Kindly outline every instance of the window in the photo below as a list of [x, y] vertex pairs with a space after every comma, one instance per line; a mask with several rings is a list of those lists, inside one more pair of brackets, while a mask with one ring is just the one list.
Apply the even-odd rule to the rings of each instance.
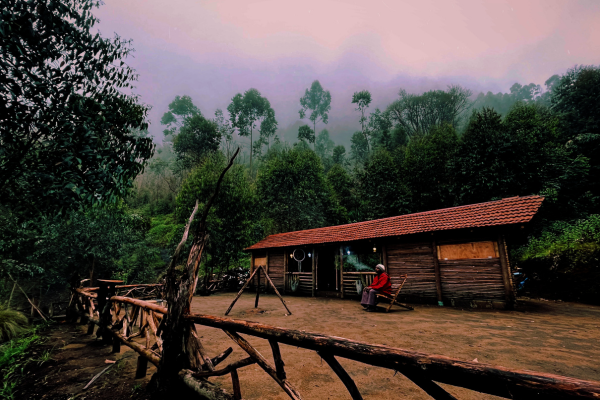
[[489, 241], [482, 241], [480, 242], [473, 242], [456, 244], [440, 245], [438, 247], [438, 259], [443, 260], [470, 259], [475, 259], [498, 258], [499, 255], [497, 242]]

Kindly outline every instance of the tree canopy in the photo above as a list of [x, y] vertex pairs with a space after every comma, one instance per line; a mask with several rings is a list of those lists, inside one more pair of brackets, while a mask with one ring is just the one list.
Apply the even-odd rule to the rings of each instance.
[[54, 213], [77, 208], [81, 203], [92, 204], [112, 202], [126, 193], [136, 175], [143, 170], [144, 163], [152, 154], [154, 146], [151, 139], [136, 135], [132, 131], [146, 128], [147, 107], [139, 102], [138, 97], [122, 92], [129, 89], [138, 76], [124, 61], [132, 50], [130, 42], [117, 36], [109, 40], [91, 32], [98, 21], [91, 12], [98, 2], [90, 0], [75, 0], [56, 2], [29, 2], [20, 0], [4, 3], [0, 25], [0, 151], [0, 195], [2, 205], [28, 213]]

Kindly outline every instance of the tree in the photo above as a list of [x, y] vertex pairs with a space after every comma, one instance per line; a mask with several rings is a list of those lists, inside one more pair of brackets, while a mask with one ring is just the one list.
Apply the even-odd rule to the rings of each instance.
[[0, 27], [0, 102], [0, 179], [0, 202], [4, 205], [23, 212], [48, 214], [78, 208], [82, 203], [93, 204], [112, 202], [126, 193], [136, 175], [142, 171], [146, 160], [151, 156], [154, 146], [151, 139], [137, 136], [131, 131], [146, 128], [147, 106], [140, 104], [136, 96], [125, 94], [119, 90], [129, 90], [138, 76], [124, 61], [132, 50], [131, 42], [120, 38], [107, 39], [91, 32], [98, 21], [91, 12], [98, 2], [91, 0], [70, 0], [58, 2], [30, 2], [22, 0], [3, 0]]
[[392, 151], [397, 146], [395, 138], [394, 140], [393, 127], [393, 122], [387, 112], [383, 112], [377, 107], [374, 112], [370, 114], [368, 125], [372, 142], [372, 147], [382, 147]]
[[223, 139], [221, 143], [223, 154], [229, 159], [232, 155], [234, 150], [233, 148], [234, 144], [233, 135], [235, 131], [235, 128], [231, 126], [230, 121], [226, 120], [223, 113], [222, 109], [217, 109], [215, 112], [215, 116], [214, 121], [217, 125], [217, 129], [222, 139]]
[[275, 133], [277, 126], [277, 122], [275, 118], [275, 114], [271, 107], [270, 102], [255, 89], [249, 89], [243, 95], [239, 93], [235, 95], [227, 109], [230, 115], [230, 119], [233, 127], [238, 128], [240, 136], [250, 136], [250, 169], [252, 172], [252, 153], [254, 152], [253, 141], [253, 130], [257, 128], [257, 125], [260, 120], [260, 130], [261, 136], [270, 138]]
[[346, 163], [345, 156], [346, 150], [344, 146], [343, 145], [339, 145], [334, 147], [333, 151], [332, 160], [334, 164], [338, 164], [343, 167]]
[[328, 123], [328, 112], [330, 111], [331, 95], [329, 91], [325, 91], [318, 80], [315, 80], [312, 84], [310, 90], [306, 88], [305, 95], [300, 100], [301, 108], [299, 111], [300, 119], [305, 119], [307, 110], [311, 111], [309, 119], [313, 124], [313, 132], [316, 132], [316, 124], [319, 120], [326, 124]]
[[368, 148], [368, 141], [362, 133], [363, 132], [356, 132], [352, 135], [351, 142], [350, 158], [357, 164], [361, 164], [365, 162], [368, 156], [369, 151]]
[[358, 172], [360, 208], [361, 209], [360, 220], [368, 220], [389, 217], [409, 212], [407, 205], [407, 191], [403, 184], [397, 167], [390, 153], [384, 149], [379, 149], [365, 162], [363, 170]]
[[331, 140], [329, 136], [329, 132], [325, 129], [323, 129], [316, 138], [315, 143], [315, 151], [320, 158], [324, 166], [326, 173], [330, 169], [333, 163], [332, 158], [333, 154], [333, 150], [336, 144]]
[[257, 179], [257, 190], [263, 205], [264, 215], [271, 227], [267, 230], [271, 233], [286, 232], [330, 225], [342, 222], [342, 217], [337, 213], [339, 210], [332, 201], [332, 194], [325, 180], [322, 164], [315, 152], [301, 142], [291, 148], [283, 145], [277, 153], [270, 151], [270, 157], [261, 165]]
[[181, 161], [184, 168], [190, 168], [195, 165], [199, 164], [203, 157], [218, 150], [221, 142], [221, 136], [217, 125], [215, 122], [205, 119], [200, 113], [186, 119], [178, 134], [174, 137], [173, 148], [179, 161]]
[[367, 145], [367, 151], [369, 151], [368, 137], [368, 133], [365, 129], [365, 123], [368, 121], [364, 114], [367, 107], [368, 108], [372, 100], [370, 92], [366, 90], [354, 93], [352, 99], [352, 103], [357, 105], [356, 111], [361, 111], [361, 116], [360, 120], [361, 128], [362, 133], [365, 138]]
[[310, 143], [315, 143], [315, 132], [307, 125], [303, 125], [299, 127], [298, 132], [298, 139], [301, 140], [305, 140]]
[[352, 178], [340, 163], [336, 163], [331, 168], [327, 174], [326, 178], [328, 184], [332, 189], [335, 202], [344, 208], [341, 210], [342, 215], [346, 215], [349, 222], [359, 222], [360, 218], [359, 200], [356, 191], [356, 185]]
[[194, 105], [190, 96], [185, 95], [183, 96], [176, 96], [174, 100], [168, 105], [168, 111], [161, 117], [161, 124], [168, 126], [163, 132], [165, 136], [174, 135], [177, 131], [177, 129], [182, 127], [186, 119], [190, 118], [197, 115], [201, 115], [200, 109]]
[[[253, 242], [253, 227], [258, 216], [257, 209], [257, 199], [253, 188], [249, 183], [243, 165], [235, 164], [224, 177], [221, 188], [207, 219], [207, 230], [209, 237], [206, 246], [207, 255], [204, 260], [206, 271], [210, 271], [216, 267], [227, 269], [228, 267], [237, 263], [246, 256], [242, 250]], [[215, 152], [206, 158], [203, 163], [194, 168], [184, 182], [176, 200], [177, 206], [175, 214], [179, 222], [183, 223], [187, 220], [198, 199], [201, 210], [215, 190], [218, 178], [227, 163], [227, 159], [219, 152]]]
[[428, 135], [417, 135], [412, 137], [406, 147], [401, 170], [402, 179], [410, 192], [410, 208], [412, 212], [417, 212], [454, 206], [452, 164], [458, 147], [459, 139], [455, 130], [450, 124], [445, 124], [440, 127], [434, 127]]
[[421, 95], [409, 94], [404, 89], [400, 90], [399, 95], [400, 99], [393, 102], [386, 110], [392, 120], [398, 125], [403, 127], [408, 136], [410, 136], [420, 133], [427, 134], [432, 127], [441, 125], [446, 122], [456, 128], [460, 122], [461, 116], [470, 106], [469, 98], [473, 92], [458, 85], [450, 85], [447, 91], [438, 90], [434, 90], [426, 92]]

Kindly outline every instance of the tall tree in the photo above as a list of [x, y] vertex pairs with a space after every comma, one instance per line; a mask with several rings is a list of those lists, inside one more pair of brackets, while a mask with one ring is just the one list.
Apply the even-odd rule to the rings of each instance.
[[174, 100], [168, 105], [168, 111], [164, 113], [161, 119], [161, 124], [166, 126], [166, 128], [163, 132], [165, 136], [174, 135], [178, 129], [182, 127], [186, 119], [190, 118], [197, 115], [201, 115], [200, 109], [194, 105], [190, 96], [185, 95], [183, 96], [176, 96]]
[[438, 90], [434, 90], [426, 92], [421, 95], [409, 94], [403, 88], [399, 93], [400, 98], [388, 106], [387, 111], [394, 122], [398, 125], [403, 127], [406, 133], [410, 136], [419, 133], [427, 134], [432, 127], [441, 125], [446, 122], [456, 128], [460, 122], [461, 116], [470, 106], [469, 96], [473, 93], [469, 90], [457, 85], [451, 85], [446, 91]]
[[365, 124], [367, 123], [367, 119], [365, 116], [365, 111], [369, 106], [372, 100], [370, 92], [366, 90], [354, 93], [352, 99], [352, 104], [356, 104], [357, 106], [356, 110], [361, 112], [360, 125], [361, 123], [361, 131], [366, 140], [367, 146], [367, 151], [369, 151], [369, 147], [367, 130], [365, 130]]
[[319, 120], [326, 124], [328, 123], [328, 112], [330, 111], [331, 95], [329, 91], [325, 91], [318, 80], [315, 80], [311, 85], [310, 90], [306, 89], [304, 96], [300, 98], [301, 109], [299, 111], [300, 118], [303, 119], [306, 117], [306, 112], [310, 110], [309, 120], [313, 123], [313, 132], [316, 132], [316, 124]]
[[315, 143], [315, 132], [307, 125], [303, 125], [299, 127], [298, 132], [298, 139], [301, 140], [305, 140], [309, 143]]
[[336, 213], [338, 210], [332, 201], [332, 194], [329, 187], [326, 183], [322, 165], [318, 156], [305, 144], [301, 142], [291, 148], [282, 146], [276, 155], [272, 149], [269, 158], [261, 165], [257, 180], [257, 191], [263, 204], [264, 214], [271, 227], [267, 230], [274, 233], [305, 229], [340, 223], [341, 217]]
[[262, 137], [271, 137], [275, 133], [277, 126], [277, 122], [275, 118], [275, 113], [267, 99], [261, 95], [258, 90], [253, 88], [246, 91], [243, 95], [240, 93], [236, 94], [227, 108], [230, 115], [230, 119], [233, 127], [238, 128], [240, 136], [250, 136], [250, 169], [252, 172], [252, 153], [254, 152], [253, 141], [253, 132], [257, 127], [257, 125], [260, 121], [260, 132]]
[[346, 151], [345, 147], [342, 145], [338, 145], [334, 147], [332, 156], [332, 160], [334, 164], [338, 164], [343, 167], [346, 163], [345, 155]]
[[203, 157], [218, 150], [221, 142], [221, 135], [216, 123], [205, 118], [200, 113], [186, 119], [178, 134], [174, 137], [173, 148], [184, 168], [190, 168], [200, 163]]
[[94, 204], [113, 201], [125, 195], [136, 175], [142, 171], [146, 160], [152, 155], [154, 146], [151, 139], [135, 135], [132, 131], [146, 128], [147, 107], [141, 104], [136, 96], [123, 94], [120, 89], [129, 90], [138, 76], [124, 61], [132, 50], [131, 42], [120, 38], [106, 39], [92, 32], [98, 20], [91, 12], [99, 2], [91, 0], [67, 0], [59, 2], [34, 2], [22, 0], [3, 0], [0, 27], [0, 170], [0, 203], [11, 208], [36, 213], [52, 213], [79, 207], [83, 203]]

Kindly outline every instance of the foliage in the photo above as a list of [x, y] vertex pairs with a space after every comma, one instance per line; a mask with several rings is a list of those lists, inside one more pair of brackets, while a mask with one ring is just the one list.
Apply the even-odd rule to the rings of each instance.
[[44, 340], [39, 331], [46, 329], [46, 325], [38, 325], [32, 329], [28, 330], [23, 334], [4, 343], [0, 344], [0, 398], [8, 400], [16, 399], [16, 388], [21, 382], [27, 370], [31, 365], [36, 364], [40, 365], [50, 359], [50, 350], [46, 351], [42, 357], [35, 357], [33, 350], [37, 345], [42, 344]]
[[179, 161], [181, 161], [184, 168], [190, 168], [199, 163], [206, 154], [217, 151], [220, 147], [221, 137], [217, 124], [212, 121], [206, 119], [201, 115], [198, 114], [186, 119], [178, 134], [174, 137], [173, 148]]
[[417, 212], [454, 206], [454, 196], [453, 192], [454, 178], [451, 168], [459, 143], [458, 135], [453, 127], [447, 123], [439, 127], [434, 127], [428, 135], [416, 135], [411, 138], [404, 151], [404, 157], [401, 166], [401, 172], [402, 178], [410, 192], [410, 208], [412, 212]]
[[390, 152], [384, 149], [379, 149], [372, 154], [364, 165], [364, 169], [357, 173], [360, 184], [360, 193], [359, 197], [361, 202], [361, 220], [368, 220], [389, 217], [401, 214], [407, 213], [407, 190], [403, 183], [396, 165]]
[[329, 91], [325, 91], [318, 80], [315, 80], [311, 85], [310, 90], [306, 89], [304, 96], [300, 98], [301, 109], [299, 111], [299, 115], [301, 119], [304, 119], [308, 110], [310, 110], [309, 120], [313, 123], [313, 132], [316, 132], [316, 123], [320, 121], [327, 125], [328, 121], [328, 114], [331, 108], [331, 95]]
[[369, 153], [368, 140], [361, 132], [355, 132], [352, 136], [351, 140], [351, 144], [350, 157], [356, 164], [360, 164], [364, 163], [367, 159]]
[[2, 343], [12, 339], [25, 332], [28, 326], [28, 319], [24, 314], [1, 305], [0, 306], [0, 343]]
[[367, 142], [367, 151], [368, 149], [368, 130], [365, 130], [365, 126], [367, 119], [365, 116], [365, 111], [369, 106], [372, 100], [371, 93], [366, 90], [362, 90], [364, 91], [354, 92], [352, 99], [352, 104], [356, 104], [357, 107], [356, 110], [361, 112], [361, 117], [359, 121], [361, 125], [361, 130], [363, 135], [364, 135]]
[[329, 225], [341, 220], [336, 206], [332, 201], [332, 194], [325, 180], [323, 167], [319, 158], [314, 151], [300, 143], [293, 147], [284, 146], [276, 151], [271, 151], [270, 156], [261, 167], [257, 179], [257, 192], [262, 203], [264, 216], [272, 227], [271, 233], [285, 232]]
[[458, 85], [450, 85], [447, 91], [438, 90], [434, 90], [426, 92], [421, 95], [409, 94], [403, 88], [399, 93], [400, 98], [389, 105], [386, 110], [393, 122], [398, 126], [402, 126], [409, 137], [419, 133], [424, 134], [428, 133], [431, 128], [447, 123], [456, 128], [460, 121], [463, 113], [471, 107], [469, 98], [473, 92]]
[[307, 125], [303, 125], [299, 127], [298, 134], [298, 139], [301, 140], [305, 140], [309, 143], [315, 143], [315, 132]]
[[185, 95], [183, 96], [176, 96], [174, 100], [168, 105], [168, 111], [161, 117], [161, 124], [167, 127], [163, 132], [166, 137], [176, 134], [178, 129], [182, 126], [186, 120], [195, 116], [202, 116], [199, 108], [193, 104], [191, 97]]
[[146, 127], [147, 107], [139, 103], [138, 98], [118, 91], [122, 89], [129, 89], [137, 74], [123, 62], [132, 50], [131, 43], [118, 37], [107, 39], [91, 32], [98, 22], [91, 12], [98, 2], [91, 0], [70, 0], [58, 2], [33, 2], [21, 0], [3, 0], [0, 28], [0, 108], [4, 111], [0, 116], [0, 177], [1, 203], [19, 212], [51, 214], [77, 208], [81, 204], [96, 204], [114, 202], [126, 193], [136, 175], [142, 171], [145, 160], [151, 156], [153, 149], [152, 140], [130, 133], [134, 129]]
[[342, 145], [338, 145], [334, 147], [332, 156], [332, 160], [334, 164], [338, 164], [342, 166], [344, 166], [346, 163], [345, 155], [346, 151], [345, 147]]
[[[209, 238], [206, 250], [207, 255], [206, 264], [210, 267], [218, 267], [225, 268], [235, 264], [247, 256], [242, 250], [254, 242], [254, 227], [257, 216], [257, 201], [254, 189], [248, 182], [247, 176], [243, 165], [235, 164], [225, 175], [221, 188], [207, 219], [207, 226]], [[180, 223], [184, 223], [188, 219], [197, 199], [199, 203], [199, 210], [203, 209], [204, 205], [212, 195], [216, 187], [217, 180], [227, 161], [219, 151], [205, 158], [203, 162], [193, 170], [183, 183], [181, 190], [177, 197], [176, 219]]]
[[539, 295], [567, 300], [576, 300], [597, 303], [599, 302], [600, 289], [598, 285], [600, 278], [600, 215], [594, 214], [585, 219], [568, 222], [558, 221], [549, 226], [537, 237], [531, 237], [526, 245], [516, 250], [513, 255], [519, 265], [530, 279], [528, 286], [530, 290]]
[[270, 102], [255, 89], [249, 89], [243, 95], [239, 93], [234, 96], [227, 109], [230, 115], [231, 126], [238, 129], [240, 136], [250, 136], [250, 146], [251, 150], [250, 157], [250, 168], [252, 171], [252, 155], [255, 151], [252, 138], [253, 130], [257, 128], [257, 124], [260, 120], [260, 131], [261, 139], [268, 143], [270, 142], [270, 138], [274, 136], [277, 128], [277, 124], [274, 111], [271, 107]]
[[360, 219], [360, 212], [359, 207], [360, 205], [356, 191], [355, 184], [351, 175], [344, 169], [340, 163], [335, 163], [328, 172], [326, 178], [328, 184], [332, 190], [333, 199], [341, 208], [340, 213], [346, 216], [347, 219], [352, 222], [358, 222]]
[[334, 163], [333, 158], [333, 151], [336, 143], [332, 140], [330, 138], [329, 132], [324, 128], [316, 137], [314, 149], [318, 156], [320, 157], [324, 167], [325, 172], [329, 171]]

